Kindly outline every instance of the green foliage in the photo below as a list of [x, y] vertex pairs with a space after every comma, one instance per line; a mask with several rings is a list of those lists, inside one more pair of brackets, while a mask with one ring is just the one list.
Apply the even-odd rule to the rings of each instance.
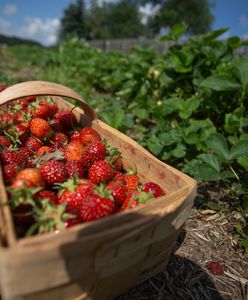
[[161, 38], [160, 41], [170, 40], [172, 45], [165, 53], [157, 53], [152, 46], [141, 47], [135, 46], [128, 56], [118, 52], [104, 52], [98, 49], [90, 48], [87, 43], [75, 38], [63, 43], [58, 47], [48, 49], [28, 48], [12, 47], [11, 51], [20, 63], [29, 61], [32, 66], [38, 70], [36, 79], [58, 82], [71, 87], [80, 93], [96, 111], [101, 119], [123, 132], [128, 134], [160, 159], [188, 173], [200, 181], [205, 180], [216, 180], [229, 189], [234, 203], [245, 211], [248, 197], [248, 187], [246, 174], [248, 169], [248, 85], [248, 57], [238, 57], [234, 51], [244, 44], [236, 37], [230, 38], [225, 42], [219, 38], [227, 29], [220, 29], [206, 34], [193, 36], [183, 44], [177, 42], [186, 29], [185, 25], [179, 25], [172, 28], [172, 33]]

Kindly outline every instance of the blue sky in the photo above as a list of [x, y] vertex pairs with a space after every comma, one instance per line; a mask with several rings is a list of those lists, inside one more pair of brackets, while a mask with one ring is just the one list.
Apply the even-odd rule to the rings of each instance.
[[[63, 14], [64, 9], [68, 6], [69, 3], [74, 2], [73, 0], [44, 0], [40, 1], [32, 0], [0, 0], [0, 33], [32, 39], [40, 42], [45, 45], [51, 45], [56, 42], [56, 36], [59, 26], [59, 21]], [[231, 30], [224, 35], [227, 37], [237, 35], [244, 39], [248, 39], [248, 0], [215, 0], [216, 4], [213, 13], [216, 19], [211, 29], [218, 29], [221, 27], [227, 27]]]

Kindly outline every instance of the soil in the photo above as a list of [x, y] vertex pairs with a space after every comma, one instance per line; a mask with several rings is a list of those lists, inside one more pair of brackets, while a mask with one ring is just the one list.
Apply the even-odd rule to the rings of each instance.
[[[246, 221], [243, 216], [236, 212], [219, 213], [209, 209], [205, 206], [208, 200], [214, 199], [222, 203], [229, 200], [226, 191], [213, 184], [203, 184], [198, 187], [198, 192], [191, 215], [186, 222], [183, 231], [178, 238], [175, 247], [174, 251], [165, 270], [156, 276], [145, 282], [133, 288], [127, 293], [115, 299], [118, 300], [175, 300], [182, 299], [186, 300], [190, 299], [194, 300], [199, 299], [248, 300], [248, 254], [239, 247], [235, 235], [235, 224]], [[208, 264], [213, 261], [219, 262], [224, 269], [224, 275], [214, 275], [208, 269]]]

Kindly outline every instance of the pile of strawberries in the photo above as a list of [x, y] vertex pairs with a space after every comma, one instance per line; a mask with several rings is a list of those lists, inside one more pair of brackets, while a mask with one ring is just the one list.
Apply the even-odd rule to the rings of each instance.
[[19, 236], [29, 235], [53, 231], [56, 232], [64, 228], [85, 222], [96, 220], [124, 210], [134, 208], [140, 203], [144, 203], [150, 199], [164, 195], [165, 191], [158, 185], [152, 182], [142, 184], [134, 169], [125, 171], [123, 167], [121, 153], [115, 148], [110, 146], [107, 141], [103, 139], [97, 131], [90, 127], [80, 127], [72, 111], [68, 110], [59, 111], [57, 104], [51, 98], [40, 98], [31, 96], [16, 100], [0, 111], [0, 159], [4, 181], [7, 187], [8, 201]]

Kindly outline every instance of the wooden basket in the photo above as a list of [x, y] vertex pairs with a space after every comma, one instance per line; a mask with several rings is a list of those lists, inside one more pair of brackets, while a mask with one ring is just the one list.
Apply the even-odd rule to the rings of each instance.
[[[125, 292], [133, 286], [157, 274], [165, 268], [177, 237], [191, 211], [196, 191], [196, 182], [188, 176], [157, 159], [130, 138], [97, 119], [94, 111], [79, 95], [67, 87], [53, 83], [37, 81], [19, 83], [9, 88], [0, 93], [0, 105], [4, 105], [13, 100], [27, 96], [51, 96], [58, 104], [60, 109], [72, 109], [73, 105], [65, 101], [63, 97], [78, 100], [83, 108], [76, 107], [73, 111], [81, 124], [94, 127], [103, 137], [108, 139], [110, 144], [117, 147], [121, 150], [125, 169], [136, 166], [141, 181], [154, 181], [163, 187], [167, 194], [138, 207], [103, 219], [98, 221], [81, 224], [56, 234], [47, 234], [27, 238], [17, 239], [9, 206], [3, 206], [1, 210], [0, 223], [1, 244], [0, 249], [0, 286], [3, 299], [48, 300], [83, 299], [100, 300], [111, 299]], [[1, 174], [0, 191], [1, 202], [6, 202], [6, 193]]]

